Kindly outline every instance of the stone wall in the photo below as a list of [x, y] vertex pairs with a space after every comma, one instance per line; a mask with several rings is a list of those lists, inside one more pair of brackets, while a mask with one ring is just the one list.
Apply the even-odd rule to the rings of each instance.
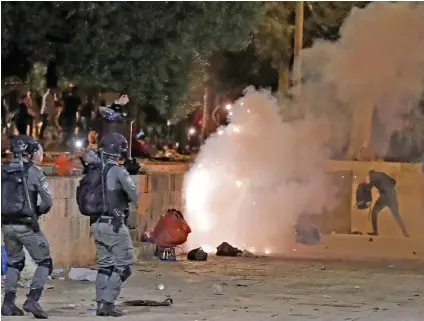
[[[381, 171], [392, 177], [397, 181], [396, 185], [399, 207], [399, 212], [412, 238], [415, 238], [424, 236], [424, 175], [420, 164], [372, 162], [333, 161], [329, 163], [329, 171], [351, 171], [352, 175], [352, 201], [350, 209], [351, 223], [351, 231], [367, 232], [371, 232], [371, 225], [369, 217], [369, 210], [359, 210], [354, 207], [355, 195], [358, 184], [364, 181], [369, 170]], [[389, 237], [404, 237], [392, 216], [389, 209], [386, 208], [379, 214], [378, 219], [380, 236]], [[378, 196], [377, 190], [373, 188], [373, 201], [377, 200]]]
[[[369, 238], [348, 234], [353, 231], [359, 231], [365, 233], [371, 230], [371, 225], [368, 219], [368, 211], [360, 211], [354, 208], [355, 193], [357, 184], [363, 180], [368, 170], [373, 169], [385, 172], [396, 179], [400, 212], [411, 235], [409, 239], [405, 240], [387, 208], [379, 215], [380, 236], [374, 243], [378, 253], [383, 253], [387, 256], [403, 257], [401, 253], [409, 253], [413, 247], [417, 257], [423, 257], [424, 247], [424, 181], [420, 166], [411, 164], [351, 162], [340, 162], [329, 162], [329, 170], [339, 188], [340, 203], [338, 207], [318, 217], [317, 224], [323, 232], [330, 235], [318, 246], [297, 251], [297, 255], [311, 256], [311, 251], [318, 257], [322, 247], [327, 248], [341, 248], [337, 245], [343, 240], [344, 248], [347, 252], [360, 248], [364, 251], [363, 256], [374, 256], [373, 252], [365, 253], [370, 246], [366, 244]], [[56, 267], [86, 266], [94, 263], [95, 255], [93, 241], [89, 232], [89, 220], [79, 213], [75, 198], [75, 191], [78, 184], [79, 178], [67, 177], [48, 177], [54, 200], [54, 206], [49, 214], [41, 218], [42, 227], [51, 245], [53, 259]], [[168, 208], [182, 209], [182, 187], [184, 171], [180, 169], [173, 173], [168, 170], [164, 169], [159, 173], [153, 173], [132, 177], [139, 187], [139, 202], [138, 211], [132, 211], [129, 222], [134, 240], [139, 240], [143, 232], [151, 230], [155, 225], [161, 215], [165, 213]], [[396, 251], [391, 251], [393, 244], [399, 245]], [[345, 235], [340, 239], [339, 234]], [[358, 248], [355, 244], [362, 245]]]

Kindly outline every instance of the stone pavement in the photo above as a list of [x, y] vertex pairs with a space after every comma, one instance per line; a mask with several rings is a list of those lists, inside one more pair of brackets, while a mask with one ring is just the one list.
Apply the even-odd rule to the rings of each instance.
[[[171, 307], [139, 308], [131, 307], [123, 309], [130, 313], [121, 320], [171, 320], [175, 321], [200, 320], [228, 321], [271, 320], [282, 321], [301, 320], [323, 320], [328, 321], [351, 320], [394, 320], [424, 320], [424, 263], [416, 261], [390, 262], [360, 262], [288, 260], [283, 258], [222, 258], [212, 257], [206, 262], [165, 262], [153, 261], [134, 266], [134, 273], [127, 283], [119, 300], [151, 299], [161, 301], [171, 296], [175, 304]], [[52, 281], [54, 289], [46, 290], [41, 304], [50, 312], [50, 320], [103, 320], [94, 315], [93, 304], [94, 283], [73, 281], [57, 278]], [[19, 303], [22, 304], [26, 290], [19, 288]], [[5, 318], [2, 320], [27, 320], [33, 317], [23, 317]]]

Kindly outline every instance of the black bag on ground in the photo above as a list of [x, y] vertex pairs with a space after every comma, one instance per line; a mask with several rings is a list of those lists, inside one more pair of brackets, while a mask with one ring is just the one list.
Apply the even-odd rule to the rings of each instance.
[[217, 247], [217, 250], [216, 255], [219, 256], [232, 256], [230, 257], [240, 256], [242, 255], [242, 251], [232, 246], [228, 243], [227, 242], [223, 242], [222, 244]]
[[1, 166], [1, 213], [4, 215], [26, 215], [31, 216], [35, 214], [31, 209], [31, 208], [27, 201], [28, 197], [27, 195], [28, 191], [25, 191], [24, 179], [27, 179], [27, 175], [29, 168], [32, 164], [31, 162], [25, 163], [23, 169], [19, 168], [11, 168], [10, 162]]
[[356, 207], [359, 209], [368, 209], [372, 202], [372, 194], [371, 189], [368, 184], [364, 183], [360, 183], [357, 188], [356, 193]]
[[206, 261], [208, 257], [208, 253], [207, 253], [201, 248], [197, 248], [192, 250], [188, 253], [187, 258], [188, 260], [197, 261]]
[[96, 165], [91, 165], [85, 168], [86, 173], [80, 181], [76, 191], [76, 198], [79, 209], [82, 215], [93, 216], [103, 214], [105, 210], [103, 206], [103, 202], [102, 179], [104, 179], [104, 187], [106, 187], [106, 176], [109, 169], [116, 165], [109, 164], [105, 166], [104, 174], [102, 178], [102, 164], [94, 164]]

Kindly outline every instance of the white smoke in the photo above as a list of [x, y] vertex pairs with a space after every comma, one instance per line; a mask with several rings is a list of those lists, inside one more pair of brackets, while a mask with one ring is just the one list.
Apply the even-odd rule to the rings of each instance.
[[235, 103], [230, 125], [220, 129], [207, 140], [185, 180], [185, 194], [186, 216], [193, 229], [189, 242], [190, 246], [211, 245], [215, 247], [224, 241], [246, 248], [271, 249], [276, 253], [278, 242], [282, 243], [291, 232], [299, 213], [320, 213], [325, 206], [334, 206], [336, 191], [325, 174], [328, 157], [323, 145], [328, 139], [327, 126], [323, 125], [325, 119], [313, 118], [291, 123], [283, 123], [279, 114], [279, 107], [269, 92], [248, 88], [244, 97]]
[[[270, 249], [274, 252], [282, 251], [296, 221], [301, 213], [321, 213], [325, 208], [330, 209], [337, 204], [337, 190], [325, 174], [328, 158], [345, 154], [351, 131], [353, 114], [357, 107], [366, 105], [377, 108], [384, 125], [378, 144], [380, 151], [387, 151], [389, 134], [398, 128], [397, 121], [401, 114], [411, 111], [418, 101], [423, 87], [424, 65], [424, 8], [423, 4], [397, 3], [374, 3], [363, 9], [355, 9], [342, 26], [340, 41], [332, 43], [320, 41], [303, 53], [304, 59], [302, 69], [305, 81], [303, 85], [300, 98], [293, 102], [286, 102], [280, 108], [269, 92], [247, 89], [243, 98], [235, 103], [230, 125], [220, 129], [206, 141], [193, 166], [186, 176], [184, 184], [185, 215], [193, 231], [188, 240], [189, 247], [208, 245], [214, 247], [224, 241], [243, 248]], [[281, 109], [290, 110], [303, 110], [305, 117], [296, 121], [283, 122], [279, 113]]]

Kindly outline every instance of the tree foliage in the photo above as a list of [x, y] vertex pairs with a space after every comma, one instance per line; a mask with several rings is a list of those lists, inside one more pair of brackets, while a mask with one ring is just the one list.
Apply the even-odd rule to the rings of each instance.
[[[294, 34], [295, 28], [295, 12], [296, 2], [266, 2], [264, 18], [256, 29], [254, 42], [258, 55], [264, 59], [269, 59], [277, 70], [282, 66], [286, 66], [290, 65], [293, 57]], [[303, 47], [310, 47], [316, 39], [320, 39], [336, 40], [338, 37], [338, 31], [343, 22], [353, 7], [363, 7], [369, 2], [356, 2], [325, 1], [321, 2], [305, 2], [304, 7], [304, 32]]]
[[212, 53], [224, 50], [235, 51], [243, 49], [250, 43], [253, 26], [261, 15], [262, 3], [219, 2], [31, 2], [6, 2], [2, 7], [2, 60], [6, 59], [16, 50], [22, 52], [30, 63], [56, 61], [59, 71], [64, 77], [75, 80], [79, 84], [88, 84], [127, 93], [145, 103], [153, 105], [163, 114], [172, 114], [179, 108], [187, 103], [193, 90], [189, 85], [202, 83], [205, 79], [204, 67]]

